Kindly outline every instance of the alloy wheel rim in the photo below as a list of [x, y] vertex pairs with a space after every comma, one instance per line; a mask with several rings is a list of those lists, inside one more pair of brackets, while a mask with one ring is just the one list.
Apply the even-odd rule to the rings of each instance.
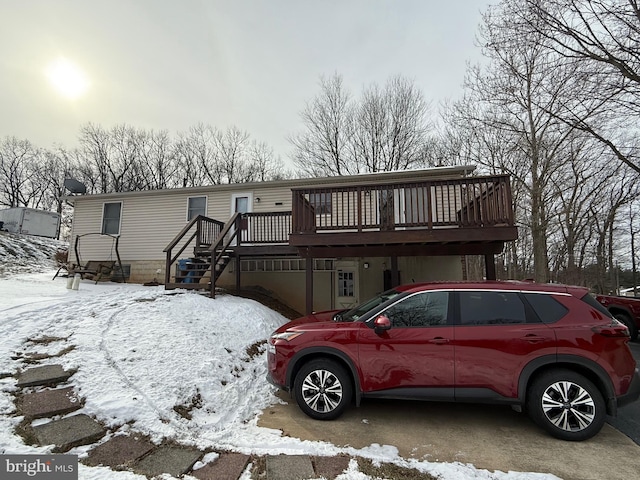
[[583, 430], [589, 427], [595, 419], [596, 409], [595, 403], [589, 392], [579, 385], [569, 381], [560, 381], [552, 384], [545, 391], [542, 397], [542, 409], [547, 420], [557, 427], [565, 431], [571, 432], [575, 432]]
[[304, 380], [302, 386], [302, 394], [305, 404], [315, 411], [321, 413], [327, 413], [336, 409], [342, 401], [343, 393], [343, 388], [340, 381], [332, 372], [325, 370], [314, 370], [307, 375]]

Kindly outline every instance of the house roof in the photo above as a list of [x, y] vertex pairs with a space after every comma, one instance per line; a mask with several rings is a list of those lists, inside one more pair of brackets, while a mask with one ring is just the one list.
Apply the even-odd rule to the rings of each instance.
[[477, 168], [472, 165], [437, 167], [423, 169], [370, 173], [342, 176], [303, 178], [242, 183], [213, 185], [167, 189], [118, 192], [103, 194], [71, 195], [64, 197], [68, 201], [73, 203], [84, 198], [98, 199], [105, 198], [125, 197], [180, 193], [181, 194], [200, 194], [214, 191], [237, 190], [247, 190], [253, 188], [277, 188], [286, 187], [293, 188], [314, 185], [338, 186], [342, 185], [375, 183], [408, 180], [420, 180], [433, 177], [438, 178], [462, 177], [470, 174]]

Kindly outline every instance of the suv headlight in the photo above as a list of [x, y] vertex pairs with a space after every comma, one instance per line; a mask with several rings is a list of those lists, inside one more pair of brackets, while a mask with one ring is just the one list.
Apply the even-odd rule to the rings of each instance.
[[293, 339], [303, 334], [304, 332], [285, 331], [285, 332], [273, 334], [270, 338], [267, 345], [267, 352], [274, 354], [276, 353], [276, 346], [275, 344], [277, 340], [284, 340], [288, 342]]
[[289, 341], [303, 334], [305, 332], [293, 331], [285, 331], [285, 332], [274, 334], [271, 337], [272, 342], [270, 342], [270, 344], [276, 341], [277, 340], [282, 340]]

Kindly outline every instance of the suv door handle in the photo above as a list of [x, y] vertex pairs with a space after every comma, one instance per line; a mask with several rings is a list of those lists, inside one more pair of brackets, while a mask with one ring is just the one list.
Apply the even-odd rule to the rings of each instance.
[[445, 344], [449, 343], [449, 339], [448, 339], [441, 337], [436, 337], [428, 341], [428, 343], [437, 344]]
[[548, 339], [545, 337], [533, 334], [528, 334], [523, 337], [522, 338], [528, 342], [531, 343], [539, 343], [544, 341]]

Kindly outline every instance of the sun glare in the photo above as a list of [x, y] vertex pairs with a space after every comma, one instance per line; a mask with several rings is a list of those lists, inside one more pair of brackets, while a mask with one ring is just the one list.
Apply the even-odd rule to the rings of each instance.
[[80, 98], [86, 93], [90, 85], [89, 79], [81, 68], [72, 62], [64, 58], [60, 58], [50, 63], [46, 70], [46, 75], [50, 83], [58, 93], [66, 98], [73, 100]]

